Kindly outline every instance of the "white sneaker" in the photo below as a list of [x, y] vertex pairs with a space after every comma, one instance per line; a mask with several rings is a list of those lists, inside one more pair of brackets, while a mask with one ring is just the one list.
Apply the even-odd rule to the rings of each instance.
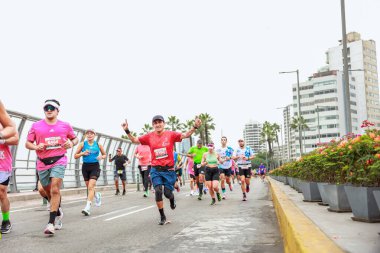
[[55, 222], [54, 226], [55, 230], [59, 230], [61, 229], [63, 225], [62, 220], [63, 216], [63, 212], [61, 207], [59, 207], [60, 214], [61, 214], [60, 216], [56, 216], [55, 221]]
[[194, 191], [191, 191], [190, 194], [190, 196], [193, 196], [194, 195]]
[[102, 202], [101, 201], [101, 193], [100, 192], [96, 192], [95, 195], [95, 206], [100, 207]]
[[51, 203], [47, 202], [47, 211], [51, 212], [50, 211], [50, 204]]
[[89, 216], [90, 214], [90, 210], [85, 208], [82, 210], [82, 214], [86, 215], [84, 216]]
[[44, 231], [44, 234], [50, 235], [54, 235], [55, 231], [54, 225], [52, 223], [48, 223]]

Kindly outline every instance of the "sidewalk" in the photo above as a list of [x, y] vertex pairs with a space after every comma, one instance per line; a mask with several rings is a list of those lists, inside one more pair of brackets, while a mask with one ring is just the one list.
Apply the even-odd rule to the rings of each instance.
[[[317, 203], [303, 202], [303, 195], [290, 187], [290, 186], [269, 178], [274, 202], [276, 202], [275, 199], [281, 199], [275, 205], [278, 218], [280, 222], [281, 232], [284, 238], [284, 245], [286, 249], [285, 237], [289, 237], [288, 231], [284, 231], [284, 223], [290, 222], [289, 226], [293, 228], [297, 238], [286, 238], [292, 240], [299, 240], [299, 243], [304, 246], [312, 243], [321, 244], [325, 250], [318, 250], [318, 252], [340, 252], [328, 250], [329, 242], [332, 242], [345, 252], [356, 253], [379, 253], [380, 251], [380, 225], [379, 223], [372, 223], [356, 222], [351, 219], [353, 213], [336, 213], [327, 211], [327, 207], [318, 205]], [[307, 236], [309, 232], [315, 230], [320, 231], [323, 241], [319, 242], [312, 237]], [[300, 247], [300, 252], [317, 252], [317, 248], [304, 248]], [[303, 231], [299, 231], [300, 225], [305, 225], [307, 232]], [[298, 216], [292, 220], [292, 212], [299, 212]], [[279, 215], [279, 211], [285, 213], [285, 215]], [[288, 212], [293, 207], [295, 211]], [[301, 221], [306, 218], [305, 222]]]

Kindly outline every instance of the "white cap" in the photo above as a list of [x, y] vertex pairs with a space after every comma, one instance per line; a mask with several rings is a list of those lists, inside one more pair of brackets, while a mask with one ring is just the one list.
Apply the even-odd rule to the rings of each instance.
[[46, 101], [45, 102], [45, 103], [43, 107], [48, 106], [46, 105], [51, 105], [58, 109], [59, 109], [59, 105], [60, 106], [56, 101], [48, 100]]

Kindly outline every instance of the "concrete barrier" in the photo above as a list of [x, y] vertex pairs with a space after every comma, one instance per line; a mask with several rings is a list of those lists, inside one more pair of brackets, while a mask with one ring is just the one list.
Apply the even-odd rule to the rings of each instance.
[[268, 178], [273, 201], [277, 216], [283, 240], [285, 252], [294, 253], [302, 252], [309, 253], [313, 252], [320, 253], [340, 253], [345, 252], [340, 248], [330, 239], [308, 218], [304, 214], [287, 196], [276, 184], [273, 179]]

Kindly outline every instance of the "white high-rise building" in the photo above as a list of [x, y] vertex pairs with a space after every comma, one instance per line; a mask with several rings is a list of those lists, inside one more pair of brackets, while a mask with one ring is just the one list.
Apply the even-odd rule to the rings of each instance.
[[[362, 40], [360, 34], [356, 32], [347, 33], [347, 54], [348, 58], [349, 80], [350, 84], [355, 83], [355, 87], [357, 99], [358, 121], [360, 123], [364, 120], [368, 119], [370, 121], [375, 123], [378, 129], [380, 126], [380, 114], [379, 93], [377, 68], [376, 47], [375, 41], [371, 40]], [[327, 60], [330, 70], [339, 70], [339, 75], [343, 75], [343, 62], [342, 45], [331, 48], [326, 52]]]
[[283, 113], [283, 134], [285, 142], [285, 145], [283, 146], [284, 150], [284, 153], [285, 157], [283, 157], [283, 160], [293, 160], [295, 157], [295, 149], [293, 151], [292, 147], [295, 148], [295, 147], [293, 143], [291, 142], [294, 142], [294, 138], [292, 138], [292, 131], [290, 128], [291, 123], [293, 114], [293, 106], [292, 104], [285, 107], [284, 106]]
[[[342, 79], [342, 75], [336, 70], [331, 71], [326, 67], [311, 76], [307, 82], [300, 83], [300, 92], [301, 114], [308, 128], [302, 130], [302, 150], [304, 154], [316, 149], [318, 143], [324, 143], [329, 142], [333, 139], [346, 135], [346, 131], [344, 122], [344, 89]], [[352, 127], [353, 133], [360, 133], [360, 127], [358, 117], [356, 87], [355, 82], [351, 82], [350, 94]], [[294, 129], [292, 134], [294, 143], [293, 148], [295, 147], [295, 156], [300, 157], [300, 148], [298, 134], [298, 129]], [[296, 83], [293, 86], [293, 97], [294, 115], [298, 115]]]
[[245, 124], [245, 126], [243, 132], [243, 137], [245, 141], [245, 144], [249, 146], [254, 149], [254, 151], [258, 153], [259, 152], [266, 150], [266, 145], [265, 143], [261, 143], [261, 136], [260, 136], [262, 129], [262, 124], [256, 121], [250, 121], [249, 123]]

